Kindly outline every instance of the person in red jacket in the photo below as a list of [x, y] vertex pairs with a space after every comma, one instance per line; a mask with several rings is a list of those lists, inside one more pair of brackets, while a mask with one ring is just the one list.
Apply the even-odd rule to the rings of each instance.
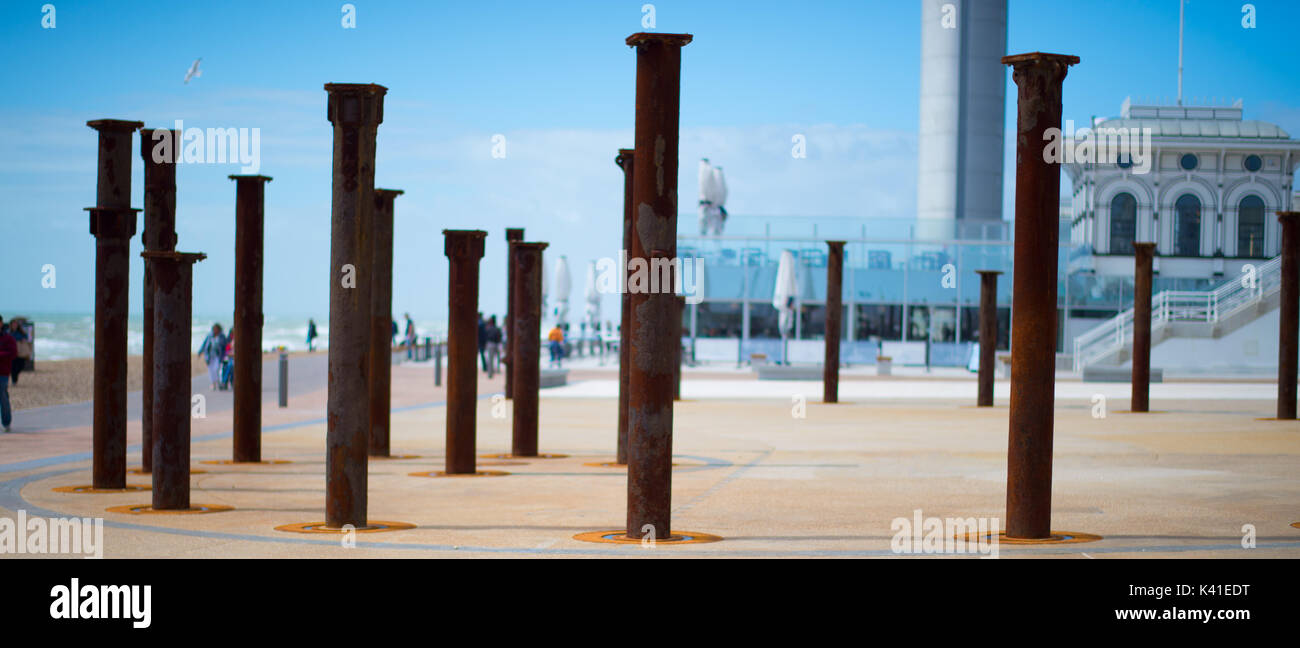
[[12, 413], [8, 393], [8, 385], [10, 377], [12, 363], [18, 354], [17, 342], [9, 333], [2, 316], [0, 316], [0, 426], [5, 433], [9, 432], [12, 419]]

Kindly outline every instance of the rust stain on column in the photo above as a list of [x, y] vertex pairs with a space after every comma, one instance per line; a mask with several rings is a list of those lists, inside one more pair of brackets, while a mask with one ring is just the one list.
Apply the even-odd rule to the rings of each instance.
[[185, 510], [190, 508], [190, 462], [191, 430], [192, 276], [193, 264], [205, 258], [205, 254], [168, 251], [145, 251], [141, 255], [152, 269], [155, 289], [154, 318], [154, 354], [156, 369], [153, 386], [152, 412], [156, 433], [153, 446], [152, 507], [156, 510]]
[[394, 199], [405, 192], [400, 190], [376, 189], [374, 193], [374, 205], [372, 235], [372, 255], [371, 308], [369, 374], [369, 456], [388, 457], [390, 453], [392, 332], [393, 243], [394, 239]]
[[633, 185], [635, 153], [634, 149], [619, 149], [615, 162], [623, 170], [624, 180], [624, 204], [622, 250], [624, 254], [620, 255], [619, 260], [623, 265], [620, 269], [620, 299], [621, 305], [619, 343], [619, 378], [617, 442], [616, 463], [620, 465], [627, 465], [628, 407], [630, 394], [629, 387], [630, 363], [630, 295], [627, 289], [628, 270], [627, 265], [627, 255], [630, 254], [632, 234], [634, 230]]
[[480, 261], [483, 256], [487, 232], [479, 230], [444, 230], [445, 254], [449, 261], [449, 298], [446, 427], [446, 454], [445, 473], [450, 474], [474, 474], [476, 470], [476, 423], [478, 336], [477, 323]]
[[827, 241], [828, 251], [825, 328], [824, 377], [824, 392], [823, 399], [825, 403], [837, 403], [840, 362], [840, 346], [842, 319], [842, 284], [844, 251], [845, 241]]
[[1297, 354], [1300, 319], [1300, 212], [1277, 212], [1281, 228], [1281, 253], [1282, 259], [1279, 316], [1279, 347], [1277, 419], [1294, 420], [1297, 416]]
[[88, 208], [90, 232], [96, 239], [94, 382], [93, 391], [93, 487], [103, 489], [120, 489], [126, 486], [127, 321], [129, 304], [129, 244], [136, 230], [136, 209], [130, 208], [132, 134], [144, 125], [140, 122], [104, 119], [86, 122], [88, 126], [98, 131], [97, 182], [96, 206]]
[[232, 330], [234, 334], [233, 405], [233, 462], [261, 462], [262, 364], [264, 222], [264, 186], [271, 178], [259, 175], [230, 175], [236, 183], [235, 305]]
[[1157, 244], [1150, 242], [1134, 242], [1135, 254], [1134, 311], [1131, 383], [1131, 412], [1149, 412], [1149, 403], [1152, 300], [1153, 276], [1153, 254]]
[[538, 456], [538, 395], [540, 375], [541, 297], [542, 287], [542, 253], [548, 244], [517, 242], [510, 247], [514, 265], [516, 288], [512, 306], [514, 349], [514, 387], [512, 433], [512, 455], [522, 457]]
[[[628, 442], [628, 482], [627, 537], [639, 539], [649, 535], [662, 540], [670, 537], [674, 359], [673, 345], [680, 345], [680, 339], [672, 340], [675, 297], [670, 279], [667, 286], [647, 287], [630, 295]], [[678, 152], [681, 50], [693, 37], [687, 34], [637, 33], [625, 39], [636, 51], [635, 165], [633, 171], [633, 199], [635, 223], [628, 259], [646, 262], [651, 275], [658, 275], [657, 268], [676, 258]]]
[[323, 87], [329, 95], [327, 115], [333, 126], [333, 147], [330, 285], [326, 477], [326, 525], [335, 529], [349, 523], [359, 528], [367, 524], [367, 452], [369, 444], [369, 357], [370, 343], [372, 256], [371, 234], [374, 205], [375, 146], [377, 127], [383, 120], [384, 86], [369, 84], [327, 84]]
[[980, 305], [979, 342], [980, 356], [979, 360], [977, 406], [984, 407], [992, 407], [994, 402], [995, 364], [998, 336], [997, 299], [997, 289], [998, 277], [1003, 272], [991, 270], [978, 270], [981, 281]]
[[505, 354], [504, 363], [504, 395], [507, 400], [513, 398], [513, 372], [512, 363], [514, 347], [513, 324], [512, 315], [515, 289], [515, 271], [513, 258], [511, 250], [514, 243], [522, 241], [524, 237], [524, 228], [506, 228], [505, 233], [507, 244], [506, 252], [508, 269], [507, 277], [506, 313], [504, 320]]
[[[144, 228], [142, 232], [142, 242], [145, 251], [173, 251], [176, 246], [175, 218], [176, 196], [175, 163], [177, 147], [182, 133], [173, 130], [142, 128], [140, 132], [140, 152], [143, 159], [144, 179]], [[147, 261], [144, 265], [142, 378], [142, 396], [141, 419], [142, 428], [141, 473], [151, 472], [153, 455], [152, 408], [154, 366], [153, 349], [153, 313], [154, 309], [153, 280], [150, 265]]]
[[1008, 456], [1007, 537], [1037, 539], [1050, 537], [1058, 265], [1060, 161], [1044, 161], [1045, 130], [1061, 127], [1062, 85], [1069, 66], [1078, 63], [1078, 56], [1031, 53], [1002, 57], [1002, 62], [1013, 67], [1013, 79], [1018, 86], [1014, 263], [1011, 355], [1012, 365]]

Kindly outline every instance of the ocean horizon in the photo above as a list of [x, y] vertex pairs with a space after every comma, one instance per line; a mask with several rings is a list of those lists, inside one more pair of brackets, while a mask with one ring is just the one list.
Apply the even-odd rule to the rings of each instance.
[[[36, 328], [34, 351], [36, 361], [94, 357], [94, 312], [78, 313], [26, 313], [14, 311], [3, 313], [7, 320], [21, 316], [34, 323]], [[289, 351], [306, 351], [306, 336], [308, 317], [299, 315], [268, 315], [264, 316], [262, 348], [268, 352], [281, 347]], [[232, 321], [232, 317], [209, 314], [200, 314], [193, 317], [191, 345], [195, 353], [214, 323], [220, 324], [228, 333]], [[143, 314], [133, 314], [128, 317], [127, 345], [129, 355], [141, 355], [143, 351]], [[429, 336], [437, 338], [445, 337], [446, 321], [414, 319], [419, 339]], [[328, 348], [329, 328], [328, 318], [316, 318], [318, 336], [314, 346], [318, 349]], [[399, 342], [404, 333], [404, 323], [399, 318]]]

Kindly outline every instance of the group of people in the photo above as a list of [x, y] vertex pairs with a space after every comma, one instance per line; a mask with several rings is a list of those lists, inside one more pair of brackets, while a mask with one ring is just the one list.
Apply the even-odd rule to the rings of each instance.
[[8, 391], [9, 383], [17, 384], [19, 375], [33, 357], [32, 339], [27, 333], [27, 321], [19, 317], [7, 323], [0, 315], [0, 428], [5, 433], [11, 432], [12, 412]]
[[213, 324], [212, 329], [203, 341], [198, 351], [198, 355], [204, 360], [208, 370], [212, 391], [229, 389], [233, 368], [233, 355], [234, 333], [233, 328], [229, 335], [224, 334], [221, 324]]

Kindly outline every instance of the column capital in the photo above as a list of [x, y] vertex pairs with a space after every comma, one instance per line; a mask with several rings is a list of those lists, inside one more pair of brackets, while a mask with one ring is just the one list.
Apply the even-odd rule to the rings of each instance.
[[383, 122], [383, 99], [387, 91], [386, 87], [375, 84], [328, 83], [323, 86], [329, 96], [327, 107], [327, 119], [335, 125], [351, 125], [370, 124], [377, 125]]
[[457, 259], [467, 258], [478, 259], [483, 257], [485, 240], [488, 232], [480, 230], [443, 230], [445, 241], [445, 255], [450, 258]]
[[242, 181], [254, 181], [269, 182], [273, 179], [267, 176], [259, 175], [229, 175], [228, 178], [236, 181], [242, 183]]
[[615, 160], [615, 164], [626, 171], [627, 169], [627, 163], [635, 161], [634, 160], [635, 149], [627, 149], [619, 148]]
[[140, 253], [141, 257], [147, 260], [154, 260], [171, 261], [179, 263], [183, 263], [194, 264], [207, 258], [205, 253], [195, 253], [171, 251], [153, 251], [147, 250]]
[[976, 270], [975, 272], [983, 277], [988, 276], [996, 277], [1004, 273], [1002, 271], [994, 270]]
[[506, 228], [505, 235], [507, 242], [522, 242], [524, 235], [524, 228]]
[[89, 213], [90, 233], [97, 238], [123, 238], [130, 239], [136, 232], [137, 219], [136, 214], [142, 210], [135, 208], [89, 207], [84, 209]]
[[846, 241], [840, 240], [828, 240], [826, 242], [829, 248], [834, 249], [842, 249], [846, 245]]
[[627, 46], [638, 47], [644, 45], [657, 44], [661, 44], [669, 46], [682, 47], [693, 41], [693, 35], [689, 34], [677, 34], [650, 32], [638, 32], [627, 37], [626, 42]]
[[85, 122], [87, 126], [101, 132], [120, 132], [124, 131], [128, 132], [137, 130], [144, 127], [143, 122], [135, 121], [111, 119], [98, 119]]

